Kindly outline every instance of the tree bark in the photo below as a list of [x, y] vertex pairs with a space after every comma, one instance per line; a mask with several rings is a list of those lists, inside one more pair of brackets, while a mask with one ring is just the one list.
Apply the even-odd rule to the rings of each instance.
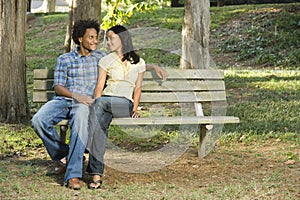
[[210, 0], [185, 0], [184, 19], [182, 31], [182, 53], [181, 57], [180, 66], [182, 69], [197, 68], [205, 69], [209, 68], [210, 64], [209, 47], [209, 41], [210, 19]]
[[45, 13], [54, 12], [55, 12], [55, 10], [56, 0], [44, 0], [43, 3], [42, 7], [43, 7]]
[[27, 102], [26, 81], [25, 52], [25, 25], [27, 4], [26, 1], [5, 0], [0, 2], [0, 46], [1, 50], [0, 69], [0, 100], [1, 104], [0, 111], [0, 122], [11, 123], [27, 123], [29, 118], [28, 101]]
[[74, 22], [78, 20], [90, 19], [94, 19], [101, 23], [101, 0], [71, 0], [69, 4], [69, 21], [66, 32], [65, 45], [64, 43], [65, 52], [69, 52], [70, 50], [74, 48], [74, 44], [73, 44], [71, 36]]

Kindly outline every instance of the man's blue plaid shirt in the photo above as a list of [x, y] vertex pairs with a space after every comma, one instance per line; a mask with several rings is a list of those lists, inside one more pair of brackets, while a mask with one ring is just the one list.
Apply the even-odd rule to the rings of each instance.
[[73, 93], [78, 93], [82, 95], [93, 96], [95, 87], [97, 82], [98, 72], [98, 62], [106, 53], [98, 50], [91, 52], [89, 56], [81, 56], [78, 52], [78, 48], [75, 48], [73, 51], [62, 55], [58, 57], [54, 74], [54, 83], [53, 87], [56, 85], [60, 85], [65, 87]]

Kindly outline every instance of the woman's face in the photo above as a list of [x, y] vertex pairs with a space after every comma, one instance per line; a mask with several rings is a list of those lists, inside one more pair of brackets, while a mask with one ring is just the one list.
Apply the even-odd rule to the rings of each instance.
[[110, 50], [110, 52], [117, 52], [122, 53], [122, 43], [120, 38], [118, 34], [116, 34], [112, 31], [108, 31], [107, 34], [107, 44]]

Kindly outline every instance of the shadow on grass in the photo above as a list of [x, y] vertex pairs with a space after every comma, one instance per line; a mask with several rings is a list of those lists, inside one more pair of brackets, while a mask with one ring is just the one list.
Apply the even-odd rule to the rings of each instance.
[[0, 170], [1, 170], [0, 183], [5, 181], [8, 180], [15, 179], [20, 179], [33, 180], [31, 181], [38, 180], [48, 182], [54, 182], [58, 184], [59, 185], [63, 185], [64, 175], [65, 174], [55, 175], [53, 171], [56, 165], [54, 161], [41, 159], [42, 158], [37, 158], [29, 159], [26, 157], [13, 156], [11, 157], [2, 157], [1, 159]]

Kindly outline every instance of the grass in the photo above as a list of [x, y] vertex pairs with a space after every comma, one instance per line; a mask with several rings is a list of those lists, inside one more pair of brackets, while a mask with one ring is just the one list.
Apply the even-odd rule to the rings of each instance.
[[[300, 84], [299, 59], [298, 55], [299, 27], [295, 22], [299, 22], [299, 12], [295, 12], [299, 4], [227, 6], [221, 8], [211, 8], [212, 32], [211, 31], [212, 42], [219, 41], [218, 45], [212, 45], [212, 57], [216, 59], [217, 67], [225, 69], [225, 77], [228, 101], [227, 114], [241, 117], [241, 124], [227, 125], [222, 129], [223, 133], [219, 138], [217, 145], [206, 159], [195, 158], [195, 142], [187, 153], [173, 163], [157, 171], [140, 174], [133, 174], [119, 171], [107, 166], [104, 188], [100, 191], [92, 191], [84, 188], [78, 192], [60, 186], [64, 176], [55, 176], [47, 172], [54, 167], [41, 141], [30, 127], [23, 125], [0, 124], [0, 195], [0, 199], [85, 199], [89, 198], [116, 199], [293, 199], [299, 198], [299, 172], [300, 118], [299, 114]], [[41, 13], [27, 31], [26, 40], [28, 93], [31, 111], [35, 112], [39, 107], [31, 103], [32, 87], [32, 70], [38, 68], [54, 68], [56, 56], [63, 54], [63, 47], [67, 13], [46, 15]], [[138, 152], [157, 150], [178, 136], [178, 131], [166, 126], [163, 130], [149, 130], [151, 137], [142, 130], [121, 131], [116, 127], [110, 127], [110, 140], [125, 149]], [[145, 26], [157, 27], [172, 31], [172, 40], [180, 39], [180, 32], [183, 13], [183, 8], [165, 8], [151, 13], [142, 13], [134, 16], [127, 26], [134, 28]], [[154, 47], [140, 49], [139, 52], [148, 63], [157, 63], [162, 66], [177, 67], [179, 62], [179, 56], [171, 52], [169, 46], [154, 48], [160, 43], [167, 42], [161, 38], [168, 37], [169, 32], [158, 32], [162, 37], [155, 41]], [[251, 46], [246, 45], [247, 40], [263, 49], [258, 56], [267, 55], [272, 48], [281, 52], [288, 61], [282, 64], [282, 57], [276, 55], [264, 63], [257, 62], [257, 58], [250, 53]], [[233, 52], [237, 53], [236, 66], [227, 64], [226, 55]], [[146, 137], [137, 137], [126, 133], [135, 131]], [[252, 63], [251, 67], [245, 67], [243, 62]], [[222, 63], [217, 60], [218, 54], [223, 57]], [[234, 35], [248, 36], [241, 40]], [[274, 36], [275, 24], [279, 34]], [[235, 21], [240, 22], [238, 27], [233, 27]], [[286, 164], [287, 161], [295, 161], [295, 164]], [[271, 47], [269, 41], [275, 41]], [[247, 24], [245, 19], [252, 19]], [[90, 179], [85, 176], [85, 182]], [[257, 40], [260, 35], [263, 39]], [[246, 56], [242, 59], [237, 56]]]
[[242, 130], [245, 132], [251, 132], [259, 135], [264, 134], [272, 133], [276, 134], [281, 133], [293, 133], [298, 134], [300, 119], [298, 109], [300, 105], [298, 99], [299, 99], [300, 79], [300, 75], [299, 71], [276, 71], [271, 70], [267, 71], [258, 71], [254, 70], [238, 71], [232, 70], [234, 71], [226, 71], [226, 85], [229, 90], [227, 94], [228, 98], [228, 102], [232, 104], [228, 108], [228, 115], [237, 115], [241, 117], [242, 123], [229, 129], [229, 132], [238, 132]]

